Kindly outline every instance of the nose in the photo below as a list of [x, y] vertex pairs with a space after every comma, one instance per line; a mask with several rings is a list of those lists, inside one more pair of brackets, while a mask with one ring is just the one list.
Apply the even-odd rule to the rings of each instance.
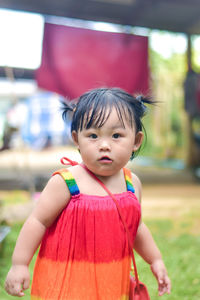
[[101, 142], [100, 140], [99, 150], [102, 151], [110, 151], [111, 149], [111, 147], [108, 141], [106, 140], [102, 140]]

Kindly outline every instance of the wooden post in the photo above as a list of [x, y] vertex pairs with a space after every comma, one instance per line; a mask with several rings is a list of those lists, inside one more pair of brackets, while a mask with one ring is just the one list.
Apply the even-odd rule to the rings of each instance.
[[189, 33], [187, 36], [187, 63], [188, 71], [192, 70], [192, 47], [191, 36]]
[[[188, 167], [191, 167], [193, 164], [192, 160], [193, 154], [192, 156], [193, 149], [193, 145], [192, 147], [193, 142], [192, 135], [192, 121], [189, 115], [187, 113], [187, 146], [186, 163]], [[192, 69], [192, 62], [191, 39], [191, 35], [188, 34], [187, 37], [187, 72], [191, 71]]]
[[[188, 119], [187, 126], [187, 138], [188, 136], [187, 143], [187, 151], [186, 162], [188, 167], [190, 167], [194, 168], [199, 166], [200, 164], [200, 150], [194, 138], [193, 121], [193, 117], [189, 115], [189, 112], [187, 115], [187, 121]], [[191, 35], [188, 34], [187, 37], [187, 64], [188, 70], [186, 71], [190, 72], [193, 70], [192, 65], [192, 46]], [[196, 91], [194, 90], [191, 94], [191, 96], [195, 98], [196, 96]], [[188, 100], [195, 101], [195, 99], [194, 99], [190, 99]], [[191, 86], [191, 89], [195, 88], [193, 87], [195, 86]]]

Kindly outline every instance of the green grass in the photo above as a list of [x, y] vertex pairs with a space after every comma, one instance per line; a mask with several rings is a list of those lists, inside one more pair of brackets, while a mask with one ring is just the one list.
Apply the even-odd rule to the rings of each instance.
[[[7, 294], [4, 289], [4, 282], [8, 271], [11, 265], [11, 258], [18, 235], [22, 225], [20, 224], [13, 224], [11, 231], [5, 240], [0, 253], [0, 300], [17, 299], [21, 299], [18, 297], [14, 297]], [[34, 264], [36, 257], [36, 255], [35, 255], [30, 265], [30, 270], [31, 276], [33, 273]], [[24, 292], [26, 295], [22, 298], [25, 299], [30, 299], [30, 289]]]
[[[166, 295], [162, 296], [161, 298], [157, 296], [157, 284], [155, 279], [152, 275], [149, 266], [145, 263], [144, 263], [140, 257], [136, 257], [140, 279], [140, 280], [146, 284], [151, 296], [151, 300], [163, 299], [178, 300], [200, 300], [200, 267], [199, 260], [200, 238], [197, 234], [197, 232], [193, 234], [193, 229], [192, 227], [195, 222], [194, 218], [200, 218], [196, 215], [192, 216], [193, 222], [188, 221], [192, 217], [180, 219], [177, 226], [177, 220], [146, 220], [146, 223], [151, 230], [158, 245], [162, 252], [165, 263], [172, 282], [172, 292], [170, 296]], [[19, 298], [7, 295], [3, 288], [5, 278], [11, 263], [11, 256], [21, 225], [16, 223], [12, 228], [11, 232], [7, 237], [4, 244], [3, 251], [0, 257], [0, 300], [19, 299]], [[30, 267], [31, 274], [33, 271], [35, 256]], [[27, 291], [24, 299], [29, 299], [30, 291]]]
[[[191, 228], [191, 223], [184, 223], [184, 219], [177, 227], [177, 220], [150, 220], [145, 222], [151, 230], [158, 245], [162, 253], [172, 284], [172, 291], [170, 296], [166, 295], [162, 296], [161, 299], [179, 300], [200, 300], [200, 268], [199, 259], [200, 237], [196, 235], [190, 234]], [[143, 262], [141, 258], [137, 256], [137, 263], [140, 276], [140, 280], [146, 284], [150, 293], [152, 300], [160, 299], [157, 295], [157, 283], [155, 279], [151, 274], [149, 266]], [[176, 228], [176, 230], [172, 229]]]

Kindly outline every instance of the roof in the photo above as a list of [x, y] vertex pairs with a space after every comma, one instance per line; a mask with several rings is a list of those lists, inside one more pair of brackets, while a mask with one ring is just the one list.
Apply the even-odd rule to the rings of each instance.
[[45, 15], [52, 15], [96, 21], [101, 21], [124, 25], [139, 26], [155, 29], [167, 30], [175, 32], [183, 32], [191, 34], [200, 34], [200, 0], [119, 0], [50, 0], [46, 1], [38, 0], [0, 0], [0, 7], [5, 8], [39, 13]]

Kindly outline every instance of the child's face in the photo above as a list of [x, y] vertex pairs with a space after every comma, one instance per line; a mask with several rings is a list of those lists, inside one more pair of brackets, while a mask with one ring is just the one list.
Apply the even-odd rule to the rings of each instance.
[[129, 160], [131, 156], [132, 152], [138, 150], [142, 142], [143, 137], [143, 133], [141, 131], [136, 134], [135, 129], [125, 120], [123, 120], [125, 127], [123, 126], [118, 117], [117, 113], [114, 108], [107, 120], [101, 128], [92, 127], [78, 132], [72, 131], [72, 136], [75, 143], [80, 151], [81, 156], [84, 163], [91, 171], [97, 175], [104, 176], [109, 176], [114, 174], [118, 172], [121, 168], [125, 166]]

